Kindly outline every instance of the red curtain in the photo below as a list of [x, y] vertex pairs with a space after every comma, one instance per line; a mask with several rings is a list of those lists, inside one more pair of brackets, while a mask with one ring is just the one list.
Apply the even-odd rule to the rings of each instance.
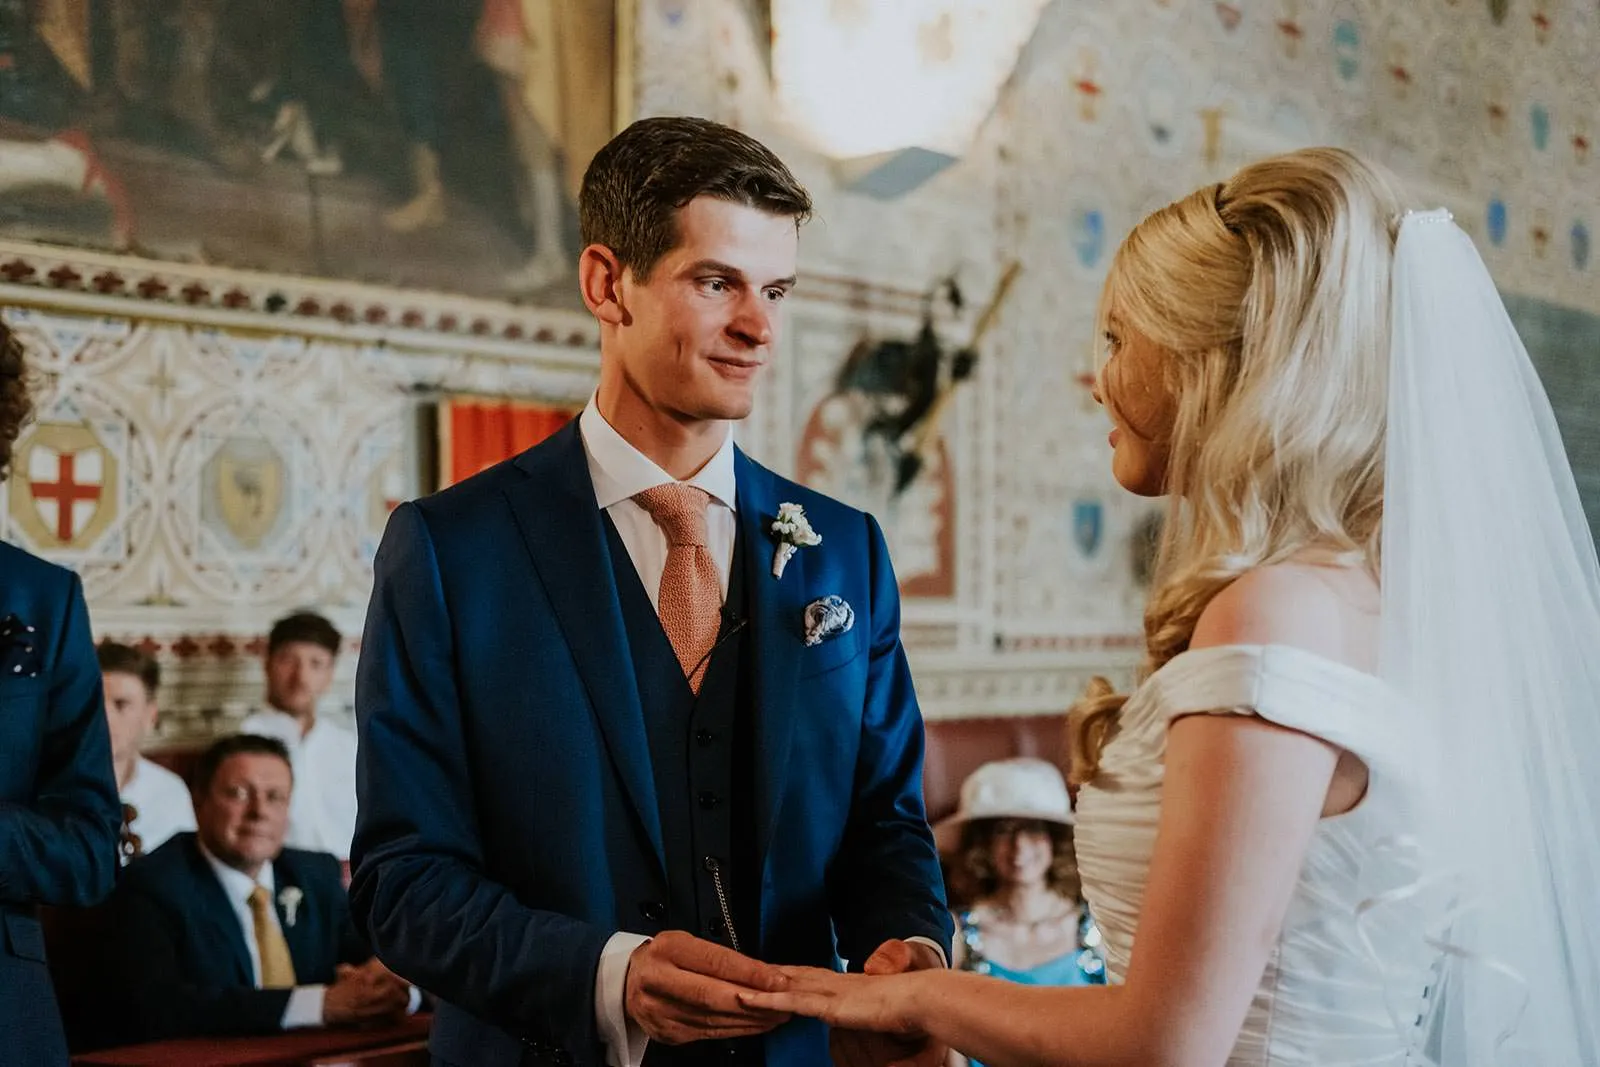
[[509, 458], [538, 443], [560, 428], [574, 416], [576, 409], [519, 401], [462, 396], [447, 398], [441, 402], [439, 422], [441, 469], [441, 488], [462, 480], [502, 460]]

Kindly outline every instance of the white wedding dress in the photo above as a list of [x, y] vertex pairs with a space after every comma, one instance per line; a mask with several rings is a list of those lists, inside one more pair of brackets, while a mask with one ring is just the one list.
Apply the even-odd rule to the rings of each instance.
[[1103, 750], [1100, 773], [1078, 796], [1077, 856], [1086, 897], [1103, 934], [1108, 979], [1120, 983], [1127, 972], [1156, 836], [1168, 725], [1177, 717], [1197, 713], [1253, 715], [1324, 739], [1364, 760], [1370, 773], [1367, 793], [1350, 813], [1322, 819], [1312, 841], [1281, 932], [1230, 1058], [1229, 1067], [1401, 1065], [1424, 1044], [1424, 1013], [1441, 958], [1424, 940], [1426, 894], [1408, 896], [1402, 888], [1416, 879], [1405, 867], [1413, 799], [1416, 716], [1403, 698], [1377, 677], [1296, 648], [1274, 645], [1205, 648], [1180, 654], [1142, 683], [1122, 709], [1116, 733]]

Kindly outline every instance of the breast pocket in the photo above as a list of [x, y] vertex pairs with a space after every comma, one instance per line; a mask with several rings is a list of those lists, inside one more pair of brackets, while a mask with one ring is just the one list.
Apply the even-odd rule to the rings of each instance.
[[0, 681], [0, 797], [8, 798], [21, 796], [33, 787], [47, 711], [48, 680], [41, 677]]
[[46, 961], [45, 939], [40, 921], [31, 916], [7, 912], [4, 916], [5, 942], [8, 949], [16, 958], [38, 961]]
[[817, 645], [805, 647], [802, 652], [799, 674], [800, 678], [812, 678], [838, 669], [854, 661], [866, 650], [866, 630], [858, 625], [847, 632], [826, 640]]

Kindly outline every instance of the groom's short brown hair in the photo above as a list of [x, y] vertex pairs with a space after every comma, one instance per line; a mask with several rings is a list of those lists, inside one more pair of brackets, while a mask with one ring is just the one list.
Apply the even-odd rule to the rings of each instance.
[[692, 117], [656, 117], [636, 121], [600, 149], [586, 170], [579, 198], [579, 223], [583, 243], [604, 245], [641, 280], [646, 280], [655, 263], [678, 243], [676, 212], [697, 197], [708, 196], [761, 209], [772, 214], [793, 216], [798, 226], [811, 215], [812, 200], [784, 163], [769, 149], [746, 134], [707, 119]]

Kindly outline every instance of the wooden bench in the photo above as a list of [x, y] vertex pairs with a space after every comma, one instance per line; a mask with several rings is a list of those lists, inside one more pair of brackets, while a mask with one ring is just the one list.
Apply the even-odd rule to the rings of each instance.
[[72, 1060], [73, 1067], [344, 1067], [425, 1067], [429, 1062], [426, 1039], [432, 1016], [420, 1013], [392, 1027], [367, 1030], [308, 1030], [269, 1036], [242, 1038], [194, 1038], [147, 1043], [78, 1054]]

